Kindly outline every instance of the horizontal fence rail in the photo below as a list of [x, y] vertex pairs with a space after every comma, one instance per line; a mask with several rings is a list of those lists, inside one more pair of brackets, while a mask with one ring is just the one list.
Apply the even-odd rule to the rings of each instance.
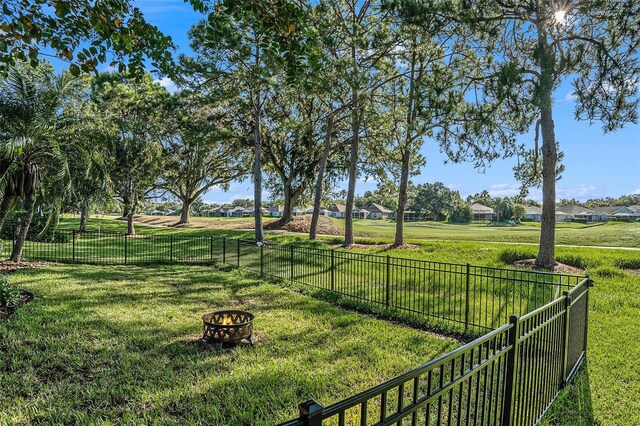
[[216, 236], [158, 235], [128, 235], [94, 232], [59, 231], [51, 241], [26, 241], [23, 252], [24, 259], [101, 264], [177, 263], [222, 263], [245, 268], [264, 275], [287, 280], [336, 295], [342, 299], [371, 308], [379, 308], [389, 314], [421, 319], [435, 328], [451, 330], [479, 337], [466, 345], [403, 375], [325, 408], [311, 399], [299, 405], [300, 417], [282, 425], [440, 425], [444, 424], [513, 425], [536, 425], [563, 387], [573, 379], [586, 358], [589, 289], [593, 282], [588, 277], [515, 269], [507, 269], [358, 253], [324, 248], [274, 244], [258, 245], [253, 241]]

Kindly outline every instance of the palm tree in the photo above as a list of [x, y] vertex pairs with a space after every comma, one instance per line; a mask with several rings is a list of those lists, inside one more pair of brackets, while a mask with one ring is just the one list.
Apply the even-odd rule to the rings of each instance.
[[20, 260], [23, 247], [35, 208], [36, 198], [46, 186], [52, 187], [63, 182], [68, 173], [67, 165], [55, 135], [59, 108], [71, 78], [65, 74], [57, 78], [49, 68], [41, 66], [35, 69], [18, 66], [10, 70], [8, 75], [0, 87], [0, 122], [2, 126], [0, 133], [0, 195], [3, 199], [0, 203], [0, 227], [18, 199], [22, 199], [26, 213], [19, 228], [11, 259], [16, 262]]

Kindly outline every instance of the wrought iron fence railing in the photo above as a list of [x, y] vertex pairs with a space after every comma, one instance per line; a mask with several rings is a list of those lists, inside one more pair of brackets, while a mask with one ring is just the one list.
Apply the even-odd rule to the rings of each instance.
[[425, 321], [432, 326], [480, 337], [458, 349], [394, 379], [326, 408], [311, 400], [300, 405], [300, 417], [285, 424], [290, 425], [351, 424], [410, 425], [473, 424], [531, 425], [537, 423], [562, 388], [573, 378], [585, 359], [588, 315], [589, 277], [517, 269], [507, 269], [367, 254], [324, 248], [274, 244], [257, 245], [252, 241], [217, 236], [161, 235], [143, 235], [131, 236], [93, 232], [62, 231], [52, 242], [26, 241], [23, 254], [26, 259], [68, 262], [120, 264], [176, 262], [187, 263], [219, 262], [249, 269], [261, 274], [284, 279], [336, 295], [343, 299], [374, 309], [380, 308], [390, 315], [409, 316]]

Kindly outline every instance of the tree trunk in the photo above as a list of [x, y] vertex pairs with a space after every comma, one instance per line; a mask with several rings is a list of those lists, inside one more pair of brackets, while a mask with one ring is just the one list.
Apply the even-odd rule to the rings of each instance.
[[88, 202], [85, 198], [83, 201], [80, 213], [80, 221], [79, 232], [86, 232], [86, 224], [89, 208]]
[[15, 203], [16, 198], [15, 195], [4, 196], [0, 204], [0, 229], [1, 229], [8, 215], [11, 211]]
[[45, 225], [36, 238], [37, 240], [41, 241], [45, 240], [50, 233], [52, 229], [55, 230], [59, 222], [60, 212], [61, 206], [57, 202], [47, 221]]
[[259, 107], [260, 99], [258, 98], [254, 113], [254, 149], [255, 153], [254, 168], [254, 213], [255, 235], [255, 239], [258, 244], [264, 241], [263, 225], [261, 207], [262, 209], [262, 179], [261, 156], [262, 153], [260, 129], [260, 111]]
[[317, 228], [319, 220], [324, 180], [324, 175], [328, 159], [331, 149], [331, 138], [333, 130], [333, 113], [331, 113], [328, 118], [327, 127], [327, 131], [325, 137], [325, 144], [319, 167], [315, 190], [314, 199], [313, 212], [310, 227], [309, 240], [316, 240], [317, 234]]
[[348, 247], [354, 243], [353, 220], [353, 212], [357, 174], [359, 146], [359, 129], [360, 131], [358, 95], [357, 90], [352, 89], [352, 100], [353, 104], [351, 128], [352, 136], [350, 151], [350, 157], [349, 174], [345, 214], [345, 236], [343, 246]]
[[552, 93], [553, 89], [553, 74], [555, 59], [554, 53], [547, 46], [545, 33], [539, 31], [539, 47], [541, 52], [540, 69], [540, 121], [542, 141], [542, 184], [543, 200], [541, 220], [541, 232], [538, 255], [535, 263], [538, 267], [552, 269], [555, 265], [555, 221], [556, 185], [557, 149], [554, 130]]
[[180, 219], [177, 224], [187, 224], [189, 221], [189, 214], [191, 202], [188, 198], [186, 198], [182, 200], [181, 214]]
[[407, 147], [402, 154], [402, 164], [400, 182], [398, 197], [398, 203], [396, 215], [396, 223], [395, 238], [393, 246], [398, 247], [404, 245], [404, 236], [403, 232], [404, 220], [404, 216], [407, 200], [407, 193], [410, 159], [410, 151]]
[[11, 257], [11, 262], [20, 262], [23, 248], [31, 222], [34, 212], [35, 202], [35, 198], [32, 196], [27, 196], [26, 200], [26, 207], [27, 213], [23, 222], [21, 225], [13, 250]]
[[282, 215], [277, 221], [269, 225], [271, 229], [277, 229], [282, 227], [288, 223], [293, 219], [293, 210], [294, 204], [296, 200], [292, 200], [292, 193], [289, 178], [284, 184], [283, 193], [284, 191], [284, 203]]
[[134, 216], [133, 211], [130, 211], [128, 215], [127, 216], [127, 235], [135, 235], [135, 233], [134, 220], [133, 222]]

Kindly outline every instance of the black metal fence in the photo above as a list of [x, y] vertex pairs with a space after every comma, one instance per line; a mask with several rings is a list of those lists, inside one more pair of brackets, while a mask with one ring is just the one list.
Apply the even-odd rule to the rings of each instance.
[[121, 264], [170, 262], [223, 263], [250, 269], [258, 273], [288, 280], [338, 295], [344, 299], [373, 308], [380, 308], [392, 315], [408, 315], [427, 322], [434, 327], [482, 336], [460, 348], [409, 372], [345, 400], [324, 408], [312, 400], [300, 405], [300, 417], [285, 424], [292, 425], [348, 424], [415, 425], [466, 424], [534, 425], [539, 421], [559, 392], [574, 376], [585, 359], [588, 313], [589, 277], [520, 270], [515, 270], [356, 253], [340, 250], [289, 245], [267, 244], [259, 246], [255, 242], [216, 236], [141, 235], [131, 236], [90, 232], [80, 233], [70, 231], [61, 233], [55, 242], [27, 241], [24, 250], [25, 259], [70, 262]]

